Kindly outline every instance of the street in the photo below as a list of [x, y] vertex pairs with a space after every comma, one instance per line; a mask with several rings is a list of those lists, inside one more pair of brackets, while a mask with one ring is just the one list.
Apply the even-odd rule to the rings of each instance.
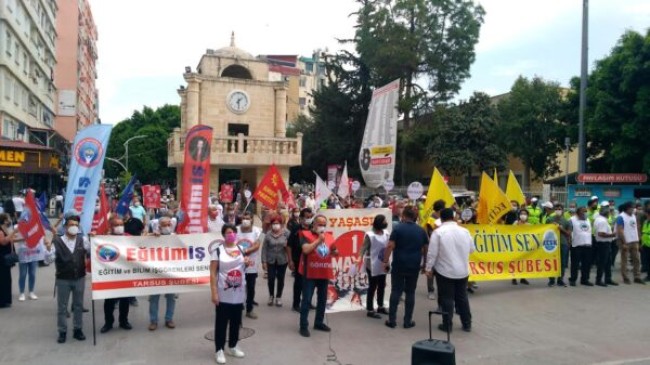
[[[648, 326], [646, 301], [650, 300], [650, 286], [626, 285], [605, 288], [595, 287], [548, 288], [545, 280], [531, 280], [531, 286], [513, 286], [508, 282], [479, 283], [480, 289], [469, 297], [473, 315], [473, 332], [467, 333], [460, 330], [459, 319], [455, 317], [455, 330], [452, 334], [458, 364], [545, 364], [650, 364], [650, 349], [647, 345]], [[97, 347], [92, 344], [92, 313], [84, 313], [84, 331], [88, 339], [82, 343], [71, 338], [71, 321], [67, 344], [56, 344], [56, 305], [52, 295], [54, 265], [38, 269], [36, 289], [39, 300], [17, 302], [17, 267], [12, 270], [14, 282], [14, 302], [12, 308], [0, 310], [0, 335], [2, 339], [1, 364], [13, 364], [207, 364], [214, 364], [214, 344], [204, 338], [214, 324], [214, 311], [209, 299], [209, 291], [179, 295], [174, 319], [178, 328], [171, 330], [161, 326], [154, 332], [148, 331], [148, 302], [146, 297], [139, 297], [139, 307], [132, 307], [128, 318], [135, 329], [126, 331], [116, 327], [106, 334], [98, 334], [103, 322], [103, 301], [96, 301]], [[426, 300], [426, 281], [420, 277], [416, 297], [416, 327], [408, 330], [402, 329], [403, 302], [398, 311], [398, 327], [392, 330], [384, 326], [384, 320], [367, 318], [364, 311], [329, 314], [327, 320], [332, 328], [331, 345], [341, 364], [410, 364], [411, 343], [427, 337], [427, 310], [433, 309], [435, 301]], [[312, 331], [312, 338], [305, 339], [298, 335], [298, 314], [291, 311], [290, 305], [292, 277], [288, 277], [284, 298], [285, 307], [266, 307], [267, 293], [265, 279], [258, 280], [256, 299], [259, 303], [259, 320], [244, 319], [244, 327], [254, 329], [254, 335], [239, 342], [247, 357], [242, 360], [228, 358], [228, 364], [328, 364], [329, 345], [327, 333]], [[433, 336], [443, 340], [446, 335], [434, 327]], [[617, 280], [621, 274], [617, 269], [613, 275]], [[434, 326], [439, 323], [440, 318], [434, 318]], [[90, 308], [91, 302], [88, 298], [85, 305]], [[309, 321], [313, 325], [313, 311]], [[87, 288], [86, 298], [91, 297]]]

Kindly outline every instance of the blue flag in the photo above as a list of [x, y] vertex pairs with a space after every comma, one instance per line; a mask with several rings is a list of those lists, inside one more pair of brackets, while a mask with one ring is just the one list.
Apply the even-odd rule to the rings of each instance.
[[122, 195], [116, 208], [116, 213], [121, 216], [123, 216], [129, 211], [129, 207], [133, 196], [133, 192], [136, 176], [134, 175], [129, 182], [123, 191]]
[[67, 212], [73, 209], [81, 213], [80, 229], [84, 232], [90, 232], [102, 174], [102, 169], [111, 132], [112, 125], [99, 124], [86, 127], [77, 133], [71, 153], [70, 164], [66, 194], [64, 211]]
[[51, 230], [52, 228], [48, 218], [45, 213], [45, 211], [47, 207], [47, 197], [45, 192], [42, 192], [42, 193], [38, 198], [36, 201], [36, 204], [40, 214], [41, 223], [47, 230]]

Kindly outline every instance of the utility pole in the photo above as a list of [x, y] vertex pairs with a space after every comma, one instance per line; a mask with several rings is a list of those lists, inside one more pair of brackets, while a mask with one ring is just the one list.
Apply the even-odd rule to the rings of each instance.
[[583, 0], [582, 34], [581, 65], [580, 95], [579, 98], [579, 142], [578, 173], [584, 173], [586, 170], [586, 147], [584, 122], [586, 103], [587, 74], [588, 68], [588, 0]]

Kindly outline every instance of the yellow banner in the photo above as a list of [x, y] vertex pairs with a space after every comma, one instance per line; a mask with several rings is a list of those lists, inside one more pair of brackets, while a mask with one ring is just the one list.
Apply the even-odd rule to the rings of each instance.
[[465, 225], [472, 235], [476, 251], [470, 257], [470, 281], [483, 281], [522, 278], [539, 278], [560, 277], [560, 252], [559, 229], [554, 225]]

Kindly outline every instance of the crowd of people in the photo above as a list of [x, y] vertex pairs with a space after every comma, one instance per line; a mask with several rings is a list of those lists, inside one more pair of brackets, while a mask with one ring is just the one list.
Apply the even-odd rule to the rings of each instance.
[[[387, 315], [385, 325], [391, 329], [397, 327], [397, 311], [403, 296], [404, 305], [403, 328], [414, 328], [413, 314], [418, 277], [425, 274], [429, 299], [436, 300], [438, 309], [444, 314], [440, 330], [452, 330], [454, 313], [459, 314], [463, 331], [472, 331], [472, 319], [468, 295], [477, 288], [469, 279], [469, 258], [474, 249], [473, 239], [463, 224], [474, 223], [476, 219], [475, 204], [448, 207], [443, 200], [434, 202], [432, 216], [424, 216], [423, 199], [416, 201], [394, 197], [371, 196], [368, 200], [328, 198], [318, 205], [312, 192], [296, 197], [297, 207], [288, 208], [282, 205], [274, 211], [262, 207], [259, 217], [239, 201], [222, 203], [216, 194], [211, 194], [207, 212], [209, 232], [220, 233], [225, 242], [211, 253], [211, 300], [215, 307], [215, 356], [217, 363], [226, 363], [226, 355], [237, 358], [246, 356], [237, 344], [243, 315], [252, 320], [257, 320], [256, 281], [262, 275], [268, 289], [267, 306], [282, 307], [287, 272], [293, 279], [293, 295], [290, 301], [291, 309], [299, 314], [298, 331], [301, 336], [310, 337], [309, 310], [315, 310], [313, 330], [331, 332], [325, 320], [328, 287], [333, 279], [332, 258], [339, 254], [332, 233], [327, 231], [327, 220], [320, 212], [325, 209], [368, 208], [389, 207], [392, 216], [376, 215], [371, 228], [365, 235], [363, 244], [354, 261], [364, 268], [369, 280], [365, 306], [368, 318], [377, 319]], [[613, 203], [593, 197], [585, 207], [571, 203], [567, 209], [559, 202], [541, 202], [534, 196], [522, 207], [516, 201], [500, 223], [516, 225], [555, 224], [560, 231], [561, 275], [548, 279], [547, 286], [616, 286], [611, 271], [619, 251], [623, 284], [646, 284], [640, 273], [650, 271], [650, 202], [642, 206], [628, 202], [616, 208]], [[70, 296], [74, 339], [84, 340], [82, 317], [86, 270], [89, 252], [88, 234], [79, 230], [80, 212], [69, 211], [64, 214], [59, 222], [52, 226], [52, 239], [47, 236], [34, 248], [28, 248], [14, 225], [16, 216], [0, 213], [0, 258], [15, 251], [19, 258], [19, 301], [39, 299], [34, 290], [38, 260], [55, 264], [58, 342], [63, 344], [67, 340]], [[175, 234], [178, 218], [178, 204], [165, 194], [158, 209], [146, 209], [136, 195], [126, 216], [112, 215], [109, 220], [109, 235], [148, 235], [157, 236]], [[114, 311], [118, 307], [118, 325], [126, 331], [133, 328], [128, 318], [129, 307], [138, 305], [137, 298], [105, 299], [103, 308], [105, 321], [100, 333], [112, 331], [115, 322]], [[12, 306], [11, 265], [4, 261], [0, 265], [0, 308]], [[178, 294], [164, 294], [166, 305], [163, 324], [170, 329], [175, 328], [174, 315]], [[160, 295], [149, 295], [149, 331], [158, 329]], [[385, 299], [389, 273], [391, 289], [387, 304]], [[512, 280], [513, 285], [530, 284], [526, 279]], [[596, 265], [595, 282], [591, 280], [591, 270]], [[564, 271], [570, 267], [567, 285]], [[387, 229], [389, 219], [393, 224], [392, 231]], [[628, 267], [630, 261], [632, 265], [631, 277]]]

